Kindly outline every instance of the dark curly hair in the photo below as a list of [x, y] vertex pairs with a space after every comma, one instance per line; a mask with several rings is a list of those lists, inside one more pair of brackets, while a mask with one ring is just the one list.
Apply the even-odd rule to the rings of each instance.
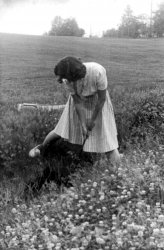
[[84, 64], [82, 62], [80, 58], [78, 58], [69, 56], [60, 60], [55, 67], [54, 70], [55, 75], [60, 77], [59, 80], [60, 84], [62, 81], [62, 79], [66, 79], [71, 82], [73, 82], [81, 79], [85, 77], [86, 72], [86, 68]]

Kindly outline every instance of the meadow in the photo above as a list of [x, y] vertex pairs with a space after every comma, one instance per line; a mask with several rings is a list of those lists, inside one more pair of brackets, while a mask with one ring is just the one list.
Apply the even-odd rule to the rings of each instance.
[[[164, 180], [163, 176], [164, 154], [164, 39], [97, 39], [61, 37], [31, 36], [0, 34], [0, 115], [1, 119], [0, 128], [0, 221], [0, 249], [13, 249], [33, 250], [37, 249], [52, 250], [68, 249], [73, 250], [105, 249], [120, 250], [148, 250], [164, 249]], [[17, 104], [25, 102], [43, 104], [65, 104], [69, 93], [55, 81], [53, 69], [57, 61], [67, 55], [79, 56], [84, 61], [95, 61], [106, 67], [109, 85], [108, 89], [113, 103], [118, 131], [120, 150], [124, 156], [120, 164], [113, 168], [103, 155], [95, 161], [93, 166], [80, 163], [79, 170], [71, 176], [73, 187], [69, 189], [61, 185], [60, 189], [52, 182], [44, 185], [36, 197], [31, 194], [28, 199], [24, 199], [24, 191], [29, 181], [42, 174], [46, 164], [51, 168], [61, 167], [61, 163], [54, 162], [46, 163], [38, 159], [29, 159], [28, 154], [30, 148], [41, 141], [48, 132], [53, 129], [61, 114], [61, 111], [50, 111], [23, 110], [18, 113]]]

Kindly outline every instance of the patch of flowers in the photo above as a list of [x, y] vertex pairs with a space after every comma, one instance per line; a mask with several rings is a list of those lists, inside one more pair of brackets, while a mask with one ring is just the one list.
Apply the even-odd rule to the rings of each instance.
[[[85, 176], [84, 180], [79, 186], [79, 181], [75, 184], [73, 188], [68, 189], [64, 188], [58, 195], [52, 185], [49, 193], [42, 193], [40, 197], [34, 199], [28, 204], [24, 203], [16, 204], [8, 210], [8, 217], [4, 220], [1, 212], [0, 243], [2, 249], [13, 249], [33, 250], [37, 249], [52, 250], [68, 249], [72, 250], [97, 249], [121, 249], [128, 249], [132, 250], [143, 249], [163, 249], [164, 245], [163, 241], [164, 235], [164, 215], [163, 192], [163, 178], [160, 173], [162, 161], [159, 165], [154, 161], [156, 160], [155, 153], [150, 151], [146, 154], [139, 152], [133, 152], [133, 155], [126, 156], [118, 167], [113, 169], [105, 159], [101, 160], [95, 164], [92, 175]], [[160, 159], [164, 159], [162, 151]]]

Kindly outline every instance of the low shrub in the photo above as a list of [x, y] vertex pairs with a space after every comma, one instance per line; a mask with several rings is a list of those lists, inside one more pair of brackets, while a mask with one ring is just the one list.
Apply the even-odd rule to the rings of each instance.
[[5, 116], [2, 116], [2, 122], [0, 126], [1, 132], [0, 152], [1, 164], [1, 173], [2, 171], [1, 177], [5, 175], [12, 177], [19, 175], [23, 176], [28, 179], [28, 177], [35, 172], [40, 171], [40, 166], [44, 165], [40, 160], [34, 159], [29, 158], [28, 153], [31, 148], [35, 145], [41, 143], [44, 138], [49, 131], [53, 129], [55, 125], [57, 120], [58, 120], [59, 112], [49, 112], [51, 113], [29, 110], [23, 111], [20, 113], [12, 107], [6, 111]]
[[[12, 108], [8, 112], [6, 116], [3, 117], [3, 121], [1, 128], [2, 133], [0, 147], [1, 169], [1, 180], [6, 178], [11, 179], [15, 179], [20, 178], [19, 183], [21, 179], [25, 190], [31, 190], [39, 191], [42, 185], [47, 181], [53, 180], [58, 184], [66, 183], [70, 180], [63, 180], [71, 173], [72, 173], [86, 162], [90, 158], [83, 157], [79, 158], [79, 152], [81, 152], [81, 147], [70, 147], [64, 143], [64, 145], [50, 145], [48, 150], [50, 150], [49, 154], [42, 158], [33, 159], [28, 156], [29, 150], [36, 145], [41, 143], [50, 130], [54, 128], [61, 114], [61, 111], [54, 111], [48, 112], [46, 111], [24, 110], [20, 113]], [[71, 154], [67, 153], [71, 150]], [[83, 159], [81, 163], [79, 159]]]
[[[7, 105], [0, 105], [0, 111], [2, 115], [2, 121], [0, 125], [1, 139], [0, 144], [1, 180], [5, 176], [12, 179], [21, 176], [23, 182], [28, 183], [36, 179], [36, 176], [42, 176], [44, 170], [48, 166], [40, 159], [31, 159], [28, 155], [29, 150], [34, 146], [41, 143], [50, 130], [54, 128], [61, 114], [61, 111], [53, 111], [49, 112], [45, 111], [27, 110], [23, 110], [19, 113], [13, 106]], [[155, 147], [157, 148], [164, 144], [163, 120], [164, 116], [163, 109], [164, 111], [164, 91], [161, 87], [151, 86], [150, 90], [141, 88], [138, 86], [131, 88], [125, 88], [117, 86], [111, 93], [112, 100], [115, 111], [116, 122], [118, 131], [118, 136], [120, 148], [121, 151], [129, 150], [133, 148], [139, 148], [145, 151]], [[49, 167], [55, 168], [54, 163], [48, 162]]]
[[134, 88], [127, 88], [117, 87], [113, 93], [112, 91], [112, 97], [115, 109], [116, 121], [117, 126], [118, 130], [118, 136], [121, 148], [125, 149], [133, 146], [136, 147], [147, 148], [148, 150], [155, 146], [155, 145], [164, 144], [164, 111], [164, 88], [155, 86], [151, 86], [147, 89], [143, 89], [143, 86]]

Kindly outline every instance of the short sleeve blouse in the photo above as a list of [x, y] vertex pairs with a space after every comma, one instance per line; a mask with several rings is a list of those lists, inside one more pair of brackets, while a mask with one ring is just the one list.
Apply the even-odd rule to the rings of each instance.
[[[93, 95], [99, 90], [103, 90], [107, 89], [108, 83], [107, 79], [106, 72], [105, 68], [101, 65], [97, 63], [93, 62], [84, 63], [85, 67], [86, 65], [86, 74], [84, 78], [77, 81], [77, 94], [83, 97]], [[73, 86], [73, 82], [70, 82], [72, 83], [66, 81], [66, 85], [68, 90], [72, 95], [76, 93], [74, 88]]]

